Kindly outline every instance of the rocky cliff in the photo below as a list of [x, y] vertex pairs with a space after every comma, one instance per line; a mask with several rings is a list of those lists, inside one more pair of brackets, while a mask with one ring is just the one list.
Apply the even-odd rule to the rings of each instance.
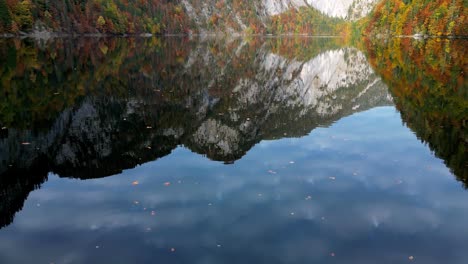
[[[231, 1], [212, 1], [180, 0], [187, 14], [194, 23], [194, 30], [203, 32], [211, 30], [214, 28], [220, 28], [229, 32], [241, 32], [252, 26], [268, 29], [271, 25], [271, 18], [287, 12], [300, 10], [312, 9], [319, 12], [315, 15], [323, 14], [322, 20], [326, 21], [327, 17], [336, 18], [353, 21], [363, 17], [370, 13], [370, 12], [378, 0], [341, 0], [337, 1], [319, 0], [257, 0], [245, 2]], [[293, 20], [288, 23], [299, 23]]]
[[367, 15], [378, 1], [379, 0], [336, 0], [338, 1], [321, 0], [262, 0], [263, 6], [267, 14], [271, 16], [286, 12], [289, 8], [310, 7], [314, 8], [328, 16], [333, 17], [337, 17], [350, 20], [355, 20], [363, 17]]

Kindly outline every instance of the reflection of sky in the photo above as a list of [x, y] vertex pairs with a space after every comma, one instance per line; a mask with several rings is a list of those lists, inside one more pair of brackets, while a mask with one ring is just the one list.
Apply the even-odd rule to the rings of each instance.
[[84, 181], [58, 178], [52, 174], [42, 188], [31, 193], [22, 211], [16, 215], [14, 223], [0, 231], [0, 263], [278, 263], [408, 263], [408, 256], [414, 256], [417, 263], [466, 263], [468, 256], [465, 247], [468, 241], [468, 231], [464, 224], [468, 218], [468, 195], [440, 160], [434, 157], [431, 153], [402, 122], [394, 107], [380, 107], [345, 118], [328, 128], [318, 128], [304, 138], [261, 142], [241, 160], [232, 165], [226, 165], [206, 159], [183, 148], [177, 149], [169, 156], [109, 178]]

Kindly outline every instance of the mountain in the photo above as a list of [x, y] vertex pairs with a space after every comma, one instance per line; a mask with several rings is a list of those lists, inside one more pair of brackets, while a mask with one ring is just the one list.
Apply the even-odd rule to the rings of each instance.
[[446, 36], [467, 36], [465, 1], [461, 0], [398, 0], [394, 1], [384, 0], [254, 0], [247, 1], [237, 0], [145, 0], [130, 2], [126, 0], [101, 1], [97, 0], [0, 0], [0, 32], [19, 34], [26, 31], [39, 38], [49, 37], [52, 32], [75, 34], [168, 34], [214, 33], [230, 34], [286, 34], [341, 35], [349, 35], [350, 28], [354, 27], [358, 34], [385, 36], [389, 35]]
[[338, 1], [320, 0], [282, 0], [278, 1], [274, 0], [263, 0], [264, 9], [269, 16], [277, 15], [287, 11], [291, 8], [308, 7], [312, 7], [330, 17], [336, 17], [351, 20], [356, 20], [366, 16], [372, 9], [378, 0], [342, 0]]
[[[314, 16], [306, 18], [306, 22], [317, 28], [322, 26], [311, 20], [315, 19], [323, 23], [344, 23], [343, 19], [356, 20], [368, 14], [377, 0], [338, 0], [334, 1], [322, 0], [254, 0], [248, 1], [234, 0], [230, 1], [222, 0], [148, 0], [129, 2], [125, 0], [100, 1], [96, 0], [67, 0], [63, 1], [53, 0], [48, 1], [40, 0], [0, 0], [0, 32], [41, 31], [47, 31], [75, 33], [105, 33], [120, 34], [151, 33], [155, 34], [164, 33], [173, 34], [178, 33], [229, 32], [246, 33], [284, 33], [270, 31], [273, 17], [289, 12], [295, 12], [306, 13], [312, 10]], [[294, 19], [288, 23], [304, 23], [299, 19]], [[329, 18], [337, 18], [342, 20], [334, 20]]]

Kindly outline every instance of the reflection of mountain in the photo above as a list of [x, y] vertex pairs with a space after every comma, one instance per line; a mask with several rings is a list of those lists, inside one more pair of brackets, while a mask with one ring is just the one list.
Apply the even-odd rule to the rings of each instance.
[[[40, 111], [26, 118], [34, 128], [24, 129], [28, 124], [19, 123], [15, 129], [15, 121], [4, 117], [3, 123], [8, 125], [9, 129], [3, 129], [0, 140], [1, 206], [2, 215], [1, 226], [11, 222], [13, 214], [20, 209], [29, 192], [41, 184], [51, 171], [61, 176], [84, 179], [108, 176], [167, 155], [178, 145], [182, 145], [213, 160], [232, 162], [239, 159], [259, 141], [284, 137], [299, 137], [305, 135], [318, 126], [326, 126], [347, 115], [381, 105], [391, 104], [392, 100], [383, 84], [371, 69], [362, 53], [352, 48], [313, 51], [318, 55], [306, 61], [271, 53], [270, 43], [234, 41], [225, 45], [231, 47], [229, 52], [217, 49], [223, 46], [212, 42], [200, 43], [187, 51], [191, 43], [158, 43], [156, 56], [120, 43], [105, 45], [123, 47], [118, 54], [107, 52], [108, 56], [119, 59], [119, 65], [112, 69], [106, 69], [98, 62], [94, 65], [79, 64], [79, 72], [59, 72], [59, 68], [49, 67], [48, 83], [54, 83], [43, 94], [66, 93], [57, 95], [69, 99], [66, 105], [54, 114], [47, 109], [46, 120], [53, 116], [53, 121], [42, 121]], [[82, 87], [84, 81], [90, 95], [71, 96], [66, 87]], [[36, 86], [29, 78], [18, 78], [18, 71], [14, 71], [15, 77], [10, 76], [21, 87]], [[30, 75], [42, 71], [35, 64], [31, 72], [23, 69], [23, 73]], [[88, 81], [73, 76], [85, 75]], [[98, 55], [80, 55], [98, 59]]]
[[468, 87], [464, 76], [466, 71], [467, 40], [447, 41], [429, 40], [425, 42], [421, 42], [409, 39], [397, 39], [385, 45], [373, 45], [369, 43], [368, 47], [370, 62], [382, 77], [385, 83], [389, 83], [389, 89], [395, 99], [395, 104], [407, 126], [413, 130], [421, 141], [427, 143], [436, 156], [442, 159], [461, 182], [468, 189]]

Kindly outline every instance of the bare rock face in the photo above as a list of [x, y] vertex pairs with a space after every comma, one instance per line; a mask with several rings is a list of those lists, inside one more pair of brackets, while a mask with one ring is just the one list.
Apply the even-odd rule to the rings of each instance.
[[312, 7], [329, 16], [352, 20], [355, 20], [363, 17], [369, 13], [378, 1], [376, 0], [337, 0], [333, 1], [327, 0], [278, 0], [280, 1], [272, 0], [263, 0], [263, 5], [266, 10], [268, 15], [277, 15], [286, 11], [291, 8], [308, 7]]
[[374, 7], [379, 1], [380, 0], [354, 0], [349, 9], [348, 8], [348, 13], [346, 17], [349, 21], [350, 20], [354, 21], [364, 17], [370, 13]]
[[306, 6], [314, 8], [329, 16], [334, 17], [346, 18], [349, 9], [353, 2], [353, 0], [341, 0], [337, 1], [319, 0], [282, 0], [278, 1], [272, 0], [263, 0], [263, 4], [269, 15], [277, 15], [286, 11], [291, 8], [297, 8]]
[[239, 150], [240, 133], [235, 129], [221, 123], [220, 121], [212, 119], [208, 119], [200, 125], [198, 129], [193, 135], [193, 141], [202, 146], [209, 148], [214, 148], [218, 150], [220, 155], [230, 155], [235, 152]]
[[[379, 0], [337, 0], [333, 1], [327, 0], [256, 0], [246, 3], [239, 9], [238, 4], [233, 2], [209, 0], [210, 1], [181, 0], [181, 3], [184, 7], [188, 15], [201, 32], [208, 32], [212, 30], [212, 18], [217, 17], [223, 18], [223, 22], [225, 27], [228, 31], [239, 32], [245, 29], [249, 26], [252, 16], [265, 25], [268, 23], [269, 17], [281, 14], [291, 9], [297, 9], [301, 7], [313, 8], [330, 17], [340, 18], [353, 21], [361, 18], [369, 14], [372, 9]], [[245, 11], [248, 11], [249, 15], [245, 15]]]

